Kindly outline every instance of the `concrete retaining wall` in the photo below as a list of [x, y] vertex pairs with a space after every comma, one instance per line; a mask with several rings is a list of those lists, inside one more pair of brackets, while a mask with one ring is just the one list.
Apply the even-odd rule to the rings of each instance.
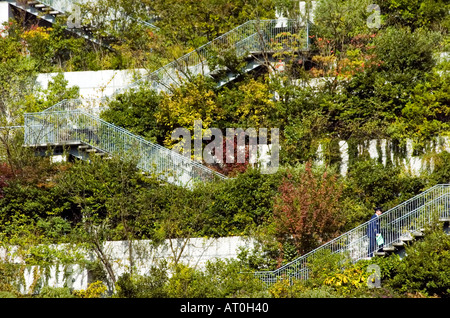
[[[188, 240], [181, 239], [177, 240], [167, 240], [162, 244], [155, 246], [148, 240], [132, 241], [132, 256], [134, 273], [144, 275], [148, 274], [152, 266], [157, 266], [162, 259], [170, 263], [177, 259], [181, 263], [197, 269], [204, 269], [207, 262], [219, 259], [236, 259], [241, 248], [253, 249], [255, 241], [242, 237], [224, 237], [222, 238], [192, 238]], [[26, 266], [24, 271], [20, 291], [25, 294], [34, 293], [42, 286], [61, 287], [68, 287], [77, 290], [86, 289], [91, 282], [89, 270], [77, 264], [71, 265], [56, 265], [48, 267]], [[130, 241], [107, 241], [103, 246], [103, 250], [113, 268], [116, 278], [130, 271]], [[93, 252], [75, 248], [62, 244], [51, 247], [55, 249], [67, 251], [68, 254], [77, 252], [85, 255], [86, 260], [93, 261], [97, 259]], [[23, 259], [15, 253], [17, 249], [13, 247], [8, 250], [0, 249], [0, 259], [19, 264], [23, 264]]]

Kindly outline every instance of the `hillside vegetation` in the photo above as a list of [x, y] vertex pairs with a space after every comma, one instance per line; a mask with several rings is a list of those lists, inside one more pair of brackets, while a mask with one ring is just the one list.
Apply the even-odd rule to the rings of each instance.
[[[310, 49], [304, 56], [288, 50], [276, 57], [285, 64], [285, 72], [271, 73], [269, 64], [218, 89], [212, 79], [198, 76], [167, 93], [156, 93], [144, 85], [125, 92], [108, 101], [108, 109], [100, 115], [103, 119], [168, 148], [174, 147], [171, 132], [179, 126], [193, 132], [193, 120], [202, 120], [205, 127], [230, 128], [280, 128], [280, 167], [275, 174], [265, 174], [247, 162], [209, 166], [233, 178], [212, 184], [198, 184], [191, 190], [164, 183], [155, 176], [142, 175], [133, 160], [92, 158], [90, 163], [81, 161], [53, 162], [47, 157], [39, 157], [23, 146], [23, 135], [20, 129], [0, 129], [0, 242], [2, 246], [17, 245], [27, 258], [27, 263], [47, 266], [56, 262], [69, 263], [74, 260], [33, 248], [39, 244], [67, 243], [85, 244], [94, 250], [104, 241], [151, 239], [156, 244], [170, 238], [249, 236], [259, 240], [259, 249], [242, 251], [239, 260], [211, 262], [204, 272], [169, 261], [154, 267], [152, 275], [142, 276], [135, 273], [114, 277], [101, 257], [87, 265], [101, 283], [93, 284], [90, 290], [82, 291], [43, 289], [40, 297], [236, 297], [446, 297], [450, 295], [449, 267], [450, 237], [433, 228], [423, 241], [409, 248], [407, 257], [401, 260], [394, 256], [376, 260], [383, 270], [382, 289], [367, 289], [367, 263], [348, 264], [344, 270], [333, 265], [336, 260], [325, 258], [328, 270], [308, 281], [288, 286], [281, 282], [266, 291], [254, 278], [239, 273], [265, 269], [274, 269], [368, 220], [377, 205], [386, 210], [437, 184], [450, 182], [450, 153], [436, 151], [436, 138], [449, 136], [450, 102], [449, 62], [442, 53], [450, 51], [448, 31], [450, 5], [444, 0], [380, 0], [381, 25], [370, 29], [366, 24], [370, 17], [365, 0], [319, 0], [309, 32]], [[64, 99], [78, 98], [77, 87], [68, 89], [62, 74], [57, 75], [46, 90], [34, 86], [38, 73], [115, 69], [144, 68], [152, 71], [208, 42], [250, 19], [274, 19], [276, 10], [291, 18], [299, 16], [293, 1], [275, 0], [214, 0], [196, 1], [182, 0], [122, 1], [102, 0], [94, 7], [83, 6], [83, 23], [90, 25], [93, 35], [108, 45], [98, 45], [66, 33], [64, 23], [57, 23], [49, 27], [18, 19], [5, 25], [0, 38], [0, 127], [23, 125], [23, 113], [41, 111]], [[0, 296], [22, 297], [13, 282], [20, 273], [20, 267], [6, 262], [0, 262]], [[412, 140], [414, 153], [434, 163], [417, 175], [397, 163], [405, 156], [407, 140]], [[371, 159], [367, 151], [368, 140], [383, 140], [394, 146], [394, 160]], [[348, 142], [350, 155], [347, 176], [340, 175], [339, 143], [342, 139]], [[228, 69], [234, 69], [244, 61], [228, 55], [221, 63]], [[317, 150], [320, 144], [324, 151], [324, 164], [317, 164]], [[149, 21], [152, 16], [158, 16], [152, 22], [158, 30], [135, 20]], [[114, 24], [104, 19], [106, 11], [115, 16]], [[124, 12], [134, 19], [125, 19], [117, 12]], [[323, 80], [323, 85], [313, 85], [317, 79]]]

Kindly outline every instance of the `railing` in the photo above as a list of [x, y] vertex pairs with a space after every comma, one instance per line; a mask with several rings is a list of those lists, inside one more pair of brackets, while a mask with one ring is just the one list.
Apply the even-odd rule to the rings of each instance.
[[42, 111], [44, 113], [51, 112], [66, 111], [77, 110], [78, 109], [96, 116], [99, 117], [102, 110], [107, 109], [107, 98], [102, 98], [84, 99], [78, 98], [80, 99], [67, 99], [63, 100], [52, 106]]
[[[105, 106], [106, 98], [99, 99], [80, 99], [64, 100], [47, 109], [40, 113], [25, 114], [25, 145], [41, 145], [55, 143], [82, 142], [111, 154], [120, 153], [121, 155], [132, 150], [136, 152], [139, 158], [139, 167], [145, 171], [153, 171], [162, 176], [167, 180], [176, 183], [180, 182], [184, 184], [193, 180], [210, 180], [214, 178], [225, 179], [226, 177], [200, 164], [161, 146], [149, 142], [123, 129], [108, 123], [98, 118], [101, 111]], [[307, 35], [300, 32], [306, 28], [296, 20], [251, 20], [165, 66], [134, 82], [122, 90], [116, 91], [113, 95], [147, 82], [157, 92], [168, 91], [170, 87], [179, 85], [191, 75], [206, 74], [210, 72], [211, 59], [230, 51], [237, 56], [241, 57], [252, 52], [258, 52], [266, 50], [275, 51], [286, 50], [301, 50], [307, 48]], [[56, 3], [48, 0], [49, 5]]]
[[[391, 246], [396, 243], [408, 238], [410, 239], [415, 231], [419, 231], [436, 218], [450, 218], [450, 185], [446, 184], [444, 185], [437, 185], [391, 209], [379, 216], [379, 221], [381, 232], [384, 238], [384, 246]], [[376, 246], [369, 251], [369, 240], [367, 234], [369, 221], [336, 238], [314, 250], [277, 269], [273, 271], [260, 271], [255, 273], [265, 284], [269, 285], [281, 279], [307, 279], [309, 275], [309, 265], [314, 258], [325, 251], [344, 254], [354, 262], [367, 257], [380, 248]]]
[[62, 0], [39, 0], [39, 2], [48, 6], [49, 7], [62, 13], [72, 11], [73, 6], [76, 2], [80, 2], [82, 1]]
[[292, 45], [289, 49], [298, 50], [305, 50], [308, 46], [308, 28], [297, 20], [283, 20], [282, 23], [278, 20], [250, 20], [213, 40], [142, 78], [132, 83], [124, 89], [117, 90], [115, 94], [119, 93], [124, 90], [138, 86], [144, 82], [148, 82], [154, 90], [158, 92], [162, 91], [167, 92], [172, 85], [177, 86], [187, 79], [191, 76], [202, 74], [205, 75], [212, 71], [210, 62], [213, 58], [221, 55], [228, 51], [234, 52], [237, 57], [241, 57], [253, 52], [272, 51], [275, 49], [280, 50], [280, 46]]
[[71, 111], [57, 111], [25, 114], [25, 145], [30, 146], [82, 143], [109, 154], [132, 158], [138, 161], [137, 167], [144, 171], [156, 175], [160, 178], [171, 183], [188, 187], [197, 181], [202, 182], [227, 178], [223, 175], [214, 171], [191, 159], [176, 152], [152, 143], [121, 128], [104, 121], [97, 117], [81, 110], [73, 110]]
[[[308, 28], [306, 27], [297, 20], [274, 20], [251, 20], [243, 24], [189, 53], [141, 78], [122, 88], [115, 91], [110, 98], [129, 89], [137, 87], [143, 84], [147, 84], [153, 89], [158, 92], [168, 92], [172, 86], [179, 86], [191, 76], [208, 74], [212, 71], [209, 64], [213, 58], [222, 55], [227, 51], [233, 51], [237, 57], [242, 57], [253, 52], [272, 51], [278, 51], [289, 48], [295, 50], [303, 50], [308, 48]], [[100, 105], [104, 103], [105, 99], [89, 100], [87, 106], [82, 103], [87, 100], [65, 100], [44, 111], [56, 111], [82, 108], [87, 110], [90, 107], [99, 107], [89, 105], [89, 103]]]

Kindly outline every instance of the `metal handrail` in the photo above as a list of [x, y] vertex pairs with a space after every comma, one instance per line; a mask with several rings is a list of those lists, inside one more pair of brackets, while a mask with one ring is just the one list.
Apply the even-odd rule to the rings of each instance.
[[25, 144], [29, 146], [41, 145], [74, 143], [79, 142], [90, 146], [108, 154], [121, 156], [123, 158], [130, 156], [137, 159], [137, 165], [142, 171], [155, 174], [160, 178], [172, 183], [188, 187], [197, 181], [210, 181], [227, 179], [224, 175], [206, 167], [200, 163], [169, 149], [150, 142], [139, 136], [135, 135], [121, 127], [116, 126], [82, 110], [76, 110], [51, 112], [29, 113], [25, 114]]
[[[234, 50], [235, 54], [240, 57], [251, 52], [273, 48], [273, 42], [288, 40], [303, 27], [297, 20], [284, 20], [281, 26], [279, 20], [264, 20], [260, 21], [250, 20], [204, 45], [127, 86], [123, 90], [132, 88], [144, 81], [150, 81], [152, 89], [158, 92], [169, 90], [171, 86], [180, 84], [190, 75], [204, 74], [205, 70], [210, 71], [208, 63], [213, 56], [222, 54], [228, 50]], [[31, 113], [25, 114], [25, 144], [44, 144], [54, 142], [67, 142], [67, 135], [62, 134], [62, 129], [67, 128], [67, 120], [75, 120], [76, 116], [90, 119], [89, 125], [106, 127], [115, 133], [115, 139], [122, 140], [129, 137], [129, 143], [139, 143], [142, 147], [157, 150], [160, 156], [166, 155], [168, 162], [174, 158], [179, 166], [187, 166], [181, 169], [171, 165], [172, 173], [176, 174], [181, 171], [196, 170], [184, 174], [196, 179], [204, 180], [213, 178], [226, 179], [223, 175], [164, 147], [149, 142], [138, 136], [132, 134], [124, 129], [108, 123], [100, 119], [99, 116], [107, 97], [96, 99], [78, 99], [64, 100], [39, 113]], [[110, 139], [98, 140], [94, 145], [91, 136], [86, 141], [85, 137], [83, 142], [109, 153], [116, 153], [116, 147], [108, 144], [116, 142]], [[166, 176], [168, 172], [163, 170], [169, 166], [162, 158], [154, 161], [162, 166], [152, 169]], [[140, 165], [144, 170], [149, 171], [147, 163], [150, 159], [140, 149], [139, 156], [143, 155]], [[307, 33], [299, 49], [307, 48], [308, 37]], [[77, 122], [83, 127], [78, 129], [90, 129], [84, 122]], [[61, 123], [61, 128], [51, 122]], [[122, 90], [116, 90], [113, 96]], [[120, 149], [121, 153], [126, 149]], [[70, 141], [74, 141], [72, 136]]]
[[[158, 92], [168, 92], [172, 86], [180, 85], [187, 77], [201, 74], [205, 75], [211, 72], [208, 63], [215, 54], [222, 54], [227, 50], [234, 49], [239, 58], [250, 52], [261, 51], [265, 49], [271, 49], [273, 45], [271, 40], [283, 41], [306, 26], [299, 24], [298, 20], [284, 20], [283, 25], [279, 26], [280, 20], [272, 19], [274, 20], [250, 20], [192, 51], [126, 86], [115, 91], [108, 97], [111, 98], [118, 94], [127, 90], [138, 86], [143, 83], [148, 82], [152, 89]], [[83, 103], [88, 100], [76, 99], [68, 99], [60, 102], [49, 108], [43, 111], [49, 111], [72, 110], [80, 107], [88, 109]], [[306, 49], [308, 46], [308, 34], [306, 33], [304, 40], [300, 49]], [[107, 97], [103, 97], [98, 99], [91, 99], [87, 101], [99, 103], [100, 105], [105, 101]]]
[[[411, 238], [414, 231], [419, 231], [432, 221], [432, 216], [435, 212], [439, 217], [446, 218], [450, 217], [450, 184], [439, 184], [383, 213], [379, 218], [381, 232], [384, 237], [384, 246], [392, 246], [392, 244], [399, 242], [406, 238]], [[329, 250], [333, 254], [339, 253], [344, 254], [354, 262], [366, 258], [380, 247], [375, 247], [369, 250], [369, 245], [367, 233], [367, 228], [370, 222], [370, 220], [345, 233], [317, 248], [309, 252], [273, 271], [260, 271], [253, 273], [265, 283], [269, 285], [280, 279], [307, 279], [309, 275], [309, 264], [313, 258], [323, 251]]]
[[[116, 90], [113, 95], [130, 88], [136, 87], [144, 81], [151, 83], [153, 90], [169, 92], [171, 85], [178, 85], [190, 76], [211, 73], [208, 63], [215, 54], [221, 54], [227, 50], [234, 50], [237, 57], [242, 57], [249, 53], [257, 51], [261, 51], [272, 48], [271, 39], [275, 39], [277, 35], [284, 34], [284, 39], [288, 38], [294, 34], [298, 33], [300, 29], [305, 29], [305, 37], [302, 46], [297, 49], [308, 49], [308, 28], [301, 24], [297, 20], [291, 19], [283, 21], [283, 25], [279, 26], [280, 20], [274, 19], [269, 20], [250, 20], [192, 51], [145, 76], [124, 88]], [[278, 40], [283, 40], [281, 36]]]

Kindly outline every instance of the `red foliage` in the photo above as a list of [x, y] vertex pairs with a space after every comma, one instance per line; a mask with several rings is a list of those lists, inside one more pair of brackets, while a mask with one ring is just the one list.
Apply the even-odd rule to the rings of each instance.
[[[222, 143], [221, 154], [212, 153], [222, 159], [223, 157], [223, 162], [210, 166], [215, 170], [227, 176], [233, 176], [240, 173], [244, 173], [248, 168], [250, 155], [249, 154], [249, 147], [246, 142], [244, 149], [238, 148], [238, 136], [234, 134], [233, 146], [234, 144], [234, 151], [232, 155], [227, 153], [227, 137], [223, 138]], [[238, 162], [238, 154], [244, 155], [244, 162]]]
[[8, 186], [8, 180], [12, 179], [14, 175], [12, 171], [8, 165], [4, 163], [0, 163], [0, 198], [4, 197], [3, 196], [3, 189]]
[[321, 176], [317, 176], [312, 172], [311, 163], [307, 163], [305, 169], [298, 177], [294, 178], [291, 174], [283, 180], [279, 188], [279, 195], [275, 198], [274, 209], [274, 216], [278, 237], [280, 241], [291, 240], [297, 249], [298, 253], [303, 254], [323, 244], [337, 236], [343, 223], [343, 219], [340, 214], [339, 207], [339, 199], [342, 193], [342, 186], [337, 181], [337, 176], [325, 173]]

